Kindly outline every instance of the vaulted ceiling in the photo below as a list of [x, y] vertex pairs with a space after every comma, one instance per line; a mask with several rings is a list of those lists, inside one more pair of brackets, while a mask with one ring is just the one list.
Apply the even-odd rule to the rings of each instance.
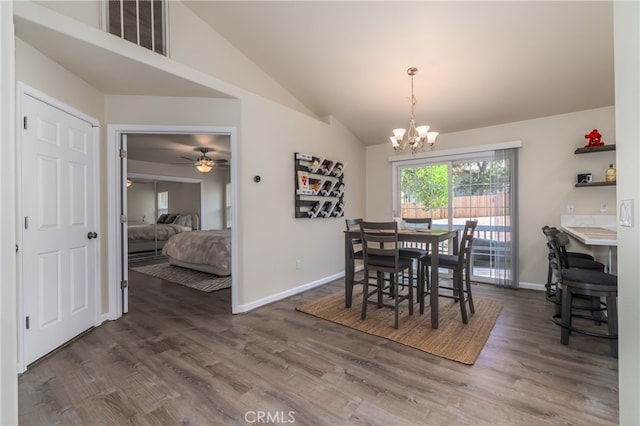
[[407, 127], [410, 113], [410, 80], [406, 73], [407, 68], [416, 66], [419, 70], [415, 78], [416, 116], [418, 123], [430, 124], [433, 130], [445, 133], [612, 105], [614, 100], [613, 37], [612, 1], [496, 1], [442, 1], [409, 2], [393, 1], [186, 1], [187, 5], [201, 18], [319, 116], [333, 115], [368, 145], [387, 143], [393, 127]]

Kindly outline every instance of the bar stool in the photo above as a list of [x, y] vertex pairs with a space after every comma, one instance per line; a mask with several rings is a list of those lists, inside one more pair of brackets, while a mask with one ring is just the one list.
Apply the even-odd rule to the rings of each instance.
[[[562, 345], [568, 345], [571, 333], [577, 333], [590, 336], [609, 339], [611, 353], [616, 359], [618, 355], [617, 342], [618, 336], [617, 303], [617, 276], [600, 271], [574, 268], [561, 269], [560, 253], [554, 238], [550, 239], [549, 244], [553, 254], [551, 261], [552, 270], [558, 277], [557, 290], [561, 298], [561, 306], [560, 313], [554, 314], [552, 320], [561, 327], [561, 341]], [[608, 333], [605, 334], [573, 326], [572, 318], [580, 318], [592, 320], [597, 324], [604, 322], [608, 324]], [[581, 297], [599, 301], [602, 297], [606, 299], [606, 304], [597, 303], [602, 308], [595, 310], [590, 307], [586, 309], [590, 314], [581, 314], [575, 311], [583, 308], [574, 306], [574, 297]], [[602, 314], [606, 313], [606, 317]]]
[[[345, 267], [345, 307], [350, 309], [352, 301], [353, 288], [355, 284], [364, 284], [365, 280], [355, 280], [355, 260], [363, 260], [364, 258], [363, 251], [361, 246], [362, 242], [358, 232], [357, 236], [348, 239], [348, 245], [345, 249], [347, 252], [348, 261]], [[362, 217], [361, 218], [345, 219], [347, 233], [349, 231], [359, 231], [360, 225], [363, 221]]]
[[[546, 299], [556, 305], [556, 313], [559, 314], [561, 301], [556, 292], [557, 283], [553, 282], [552, 264], [551, 266], [552, 259], [555, 255], [548, 242], [552, 239], [555, 241], [558, 251], [559, 260], [561, 269], [576, 268], [604, 272], [605, 268], [604, 264], [595, 260], [592, 256], [588, 254], [568, 251], [566, 249], [570, 242], [568, 234], [553, 227], [546, 226], [541, 229], [547, 238], [547, 247], [549, 248], [548, 259], [549, 260], [546, 289]], [[597, 309], [598, 303], [594, 302], [593, 309]]]

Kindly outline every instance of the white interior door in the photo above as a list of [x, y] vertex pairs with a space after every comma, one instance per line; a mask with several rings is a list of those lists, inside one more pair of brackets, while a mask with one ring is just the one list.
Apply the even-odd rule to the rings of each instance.
[[95, 170], [97, 166], [97, 144], [91, 124], [37, 99], [23, 92], [21, 99], [25, 125], [21, 131], [21, 150], [22, 243], [22, 262], [24, 329], [24, 366], [28, 365], [96, 324], [97, 318], [97, 255], [98, 251], [96, 211], [98, 192]]

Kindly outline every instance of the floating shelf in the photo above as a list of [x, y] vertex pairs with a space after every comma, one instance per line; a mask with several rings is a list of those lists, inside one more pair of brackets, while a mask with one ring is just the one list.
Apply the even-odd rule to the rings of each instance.
[[616, 150], [616, 145], [614, 144], [610, 144], [608, 145], [604, 145], [591, 147], [587, 147], [579, 148], [574, 151], [574, 154], [581, 154], [597, 152], [612, 151]]
[[575, 187], [585, 187], [604, 186], [615, 186], [617, 182], [613, 181], [615, 182], [595, 182], [577, 183], [576, 182]]

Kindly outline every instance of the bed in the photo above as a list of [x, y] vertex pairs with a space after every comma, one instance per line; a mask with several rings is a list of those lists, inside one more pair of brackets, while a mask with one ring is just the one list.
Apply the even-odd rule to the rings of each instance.
[[128, 253], [138, 253], [150, 251], [160, 250], [169, 239], [171, 237], [180, 233], [192, 231], [197, 228], [197, 220], [194, 215], [180, 214], [164, 214], [160, 216], [155, 224], [131, 224], [127, 226], [128, 238]]
[[222, 276], [231, 275], [231, 229], [223, 229], [221, 230], [202, 230], [176, 234], [167, 241], [161, 252], [168, 257], [170, 264]]

